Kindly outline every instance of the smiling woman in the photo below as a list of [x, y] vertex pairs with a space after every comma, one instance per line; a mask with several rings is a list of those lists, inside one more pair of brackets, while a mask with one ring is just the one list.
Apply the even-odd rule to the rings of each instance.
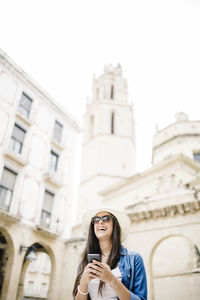
[[[115, 300], [119, 299], [128, 300], [147, 300], [147, 288], [145, 266], [144, 268], [143, 260], [140, 254], [134, 251], [128, 251], [121, 243], [126, 237], [129, 231], [130, 221], [127, 215], [119, 211], [108, 208], [103, 208], [101, 209], [86, 211], [83, 216], [83, 226], [84, 232], [88, 235], [85, 249], [83, 253], [82, 260], [79, 266], [77, 277], [74, 284], [73, 295], [75, 300], [102, 300], [100, 299]], [[94, 260], [92, 262], [88, 263], [88, 254], [99, 254], [102, 261]]]

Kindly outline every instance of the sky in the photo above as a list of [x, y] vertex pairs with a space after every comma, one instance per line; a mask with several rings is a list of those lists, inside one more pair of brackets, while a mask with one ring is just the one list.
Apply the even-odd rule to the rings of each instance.
[[97, 77], [102, 74], [105, 64], [121, 64], [124, 76], [128, 82], [129, 101], [133, 102], [136, 134], [137, 171], [141, 172], [151, 166], [152, 144], [155, 128], [161, 129], [175, 121], [174, 113], [182, 111], [188, 114], [190, 120], [200, 120], [200, 0], [194, 0], [88, 0], [0, 0], [0, 47], [4, 51], [61, 105], [79, 121], [81, 126], [87, 100], [91, 93], [93, 74]]

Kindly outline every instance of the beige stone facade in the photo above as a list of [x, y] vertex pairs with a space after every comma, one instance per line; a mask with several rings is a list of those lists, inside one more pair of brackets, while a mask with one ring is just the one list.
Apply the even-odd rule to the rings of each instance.
[[[0, 296], [0, 300], [43, 299], [61, 300], [61, 286], [63, 275], [63, 257], [65, 250], [65, 240], [69, 237], [71, 229], [71, 220], [72, 212], [71, 208], [73, 197], [73, 172], [75, 157], [76, 138], [79, 131], [79, 127], [76, 121], [50, 98], [46, 92], [1, 50], [0, 55]], [[34, 254], [39, 262], [38, 267], [34, 271], [30, 267], [30, 251], [34, 249]], [[48, 259], [49, 269], [40, 267]]]
[[[64, 113], [38, 85], [1, 51], [0, 96], [0, 182], [1, 186], [0, 197], [0, 251], [1, 275], [0, 280], [1, 300], [41, 299], [56, 300], [72, 300], [72, 290], [81, 254], [85, 244], [85, 240], [80, 230], [80, 221], [81, 213], [84, 209], [99, 205], [110, 206], [126, 211], [131, 219], [131, 230], [123, 245], [142, 253], [147, 272], [149, 300], [198, 300], [200, 295], [200, 141], [200, 121], [190, 121], [185, 113], [176, 114], [176, 121], [155, 134], [153, 142], [152, 167], [141, 173], [137, 173], [135, 167], [135, 134], [133, 108], [128, 101], [127, 82], [123, 77], [121, 67], [106, 66], [103, 75], [94, 80], [92, 98], [86, 109], [83, 138], [82, 171], [78, 200], [77, 225], [72, 229], [73, 234], [70, 239], [70, 217], [72, 197], [72, 175], [74, 156], [74, 139], [79, 128], [71, 116]], [[31, 250], [33, 245], [37, 261], [31, 262], [27, 258]]]
[[[131, 230], [123, 245], [140, 252], [143, 257], [147, 272], [148, 286], [148, 300], [186, 300], [190, 299], [197, 300], [200, 296], [200, 178], [200, 121], [190, 121], [185, 113], [176, 113], [176, 121], [172, 124], [156, 133], [153, 140], [152, 167], [141, 173], [135, 173], [102, 188], [103, 184], [97, 184], [93, 178], [87, 181], [87, 190], [96, 195], [99, 205], [117, 208], [127, 212], [131, 220]], [[91, 141], [92, 149], [83, 146], [83, 157], [87, 157], [84, 152], [93, 151], [83, 163], [84, 167], [82, 171], [84, 174], [86, 166], [85, 162], [90, 168], [90, 162], [96, 154], [98, 142]], [[68, 253], [75, 254], [74, 260], [78, 265], [77, 251], [82, 251], [84, 243], [79, 241], [79, 244], [68, 245]], [[105, 153], [110, 151], [107, 140], [112, 141], [112, 133], [108, 136], [99, 133], [102, 142], [105, 146]], [[122, 163], [121, 152], [122, 148], [115, 146], [113, 151], [115, 152], [114, 157], [118, 157], [118, 164]], [[106, 153], [103, 158], [106, 165], [107, 171], [113, 162], [107, 159]], [[101, 178], [95, 164], [91, 163], [96, 178]], [[110, 99], [109, 105], [117, 105], [120, 101]], [[92, 100], [93, 110], [99, 106], [98, 101]], [[109, 126], [109, 119], [104, 119], [104, 127]], [[69, 265], [71, 272], [76, 276], [74, 266]], [[116, 118], [116, 127], [121, 126]], [[89, 108], [85, 116], [91, 115]], [[80, 195], [80, 199], [84, 200], [84, 193]], [[83, 202], [89, 208], [90, 202]], [[104, 171], [104, 179], [109, 174]], [[89, 127], [85, 126], [86, 135]], [[108, 79], [104, 85], [109, 86]], [[81, 186], [80, 192], [84, 191]], [[94, 204], [92, 198], [91, 206]], [[113, 71], [111, 76], [115, 76]], [[122, 138], [119, 143], [123, 143]], [[104, 113], [106, 116], [106, 107]], [[127, 118], [128, 122], [132, 120]]]

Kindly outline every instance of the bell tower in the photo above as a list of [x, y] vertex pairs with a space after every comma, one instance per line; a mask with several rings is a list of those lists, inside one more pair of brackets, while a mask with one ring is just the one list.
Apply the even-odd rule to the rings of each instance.
[[135, 163], [135, 132], [132, 106], [128, 103], [127, 80], [122, 75], [122, 67], [118, 64], [115, 68], [111, 65], [104, 67], [104, 73], [98, 78], [93, 79], [92, 97], [91, 101], [87, 105], [84, 120], [83, 143], [82, 150], [82, 157], [81, 178], [79, 190], [78, 204], [77, 211], [79, 217], [83, 210], [92, 208], [102, 204], [99, 192], [120, 180], [131, 176], [136, 172]]

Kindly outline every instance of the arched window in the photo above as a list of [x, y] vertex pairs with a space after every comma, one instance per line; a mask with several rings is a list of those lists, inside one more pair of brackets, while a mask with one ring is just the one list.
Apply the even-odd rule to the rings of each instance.
[[90, 138], [92, 138], [94, 134], [94, 117], [95, 116], [91, 115], [90, 120]]
[[114, 121], [115, 117], [114, 112], [112, 112], [111, 117], [111, 134], [114, 134], [114, 125], [115, 119]]
[[111, 96], [110, 94], [112, 100], [113, 98], [114, 100], [114, 85], [111, 85]]
[[97, 88], [96, 91], [96, 100], [99, 100], [99, 88]]

